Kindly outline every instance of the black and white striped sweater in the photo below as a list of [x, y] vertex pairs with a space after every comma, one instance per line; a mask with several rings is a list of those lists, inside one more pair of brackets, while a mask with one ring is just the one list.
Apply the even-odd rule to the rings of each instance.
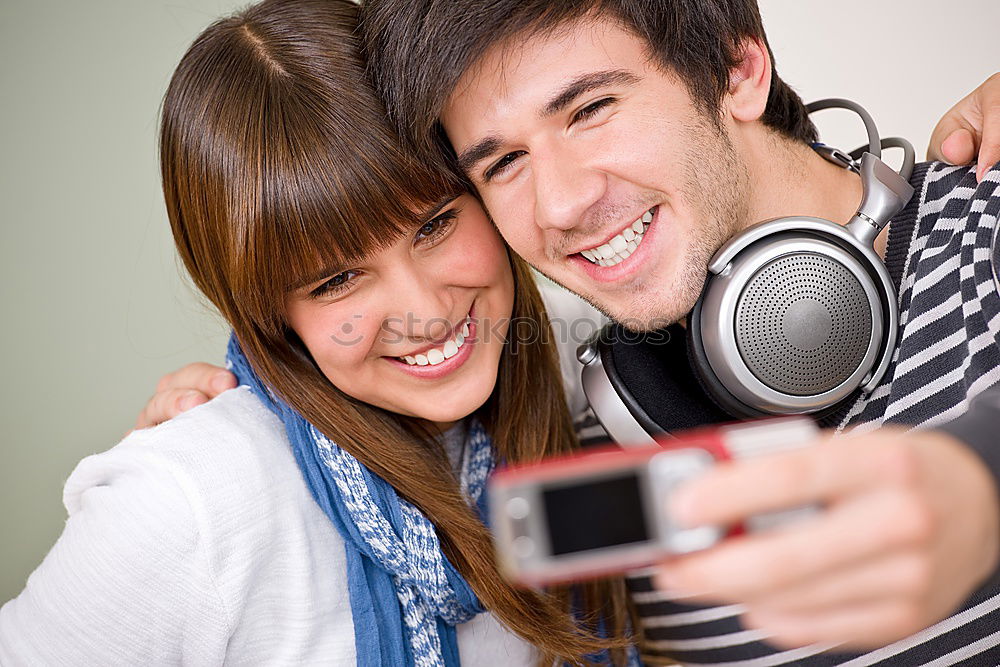
[[[973, 169], [931, 163], [918, 165], [911, 179], [917, 194], [904, 211], [891, 222], [886, 262], [899, 293], [900, 335], [893, 361], [881, 384], [870, 394], [862, 397], [835, 423], [825, 424], [843, 430], [871, 430], [887, 422], [924, 428], [938, 426], [964, 414], [974, 396], [1000, 383], [1000, 295], [991, 264], [992, 243], [1000, 214], [1000, 165], [993, 168], [977, 186]], [[711, 664], [730, 667], [860, 665], [1000, 665], [1000, 589], [991, 585], [976, 593], [957, 614], [912, 637], [864, 655], [830, 653], [817, 646], [781, 652], [763, 642], [761, 633], [745, 630], [739, 623], [740, 606], [698, 607], [676, 603], [654, 590], [648, 577], [633, 576], [629, 583], [643, 625], [646, 659], [653, 664], [666, 657], [687, 664]], [[979, 423], [974, 446], [1000, 480], [1000, 442], [984, 435]]]

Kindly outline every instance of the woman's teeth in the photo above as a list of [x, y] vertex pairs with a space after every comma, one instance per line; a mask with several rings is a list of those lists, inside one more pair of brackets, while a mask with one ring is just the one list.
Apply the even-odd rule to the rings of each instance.
[[603, 266], [613, 266], [625, 260], [638, 248], [653, 217], [652, 208], [620, 233], [601, 246], [581, 251], [582, 255], [591, 262]]
[[469, 320], [467, 319], [459, 332], [453, 339], [449, 340], [441, 347], [428, 350], [422, 354], [404, 356], [401, 359], [409, 365], [427, 366], [428, 365], [437, 365], [456, 355], [463, 346], [470, 333], [469, 324]]

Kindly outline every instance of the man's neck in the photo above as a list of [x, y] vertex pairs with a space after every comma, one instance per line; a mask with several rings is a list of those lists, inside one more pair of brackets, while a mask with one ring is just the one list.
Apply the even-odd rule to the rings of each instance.
[[745, 158], [750, 181], [751, 200], [748, 225], [774, 218], [794, 215], [811, 216], [846, 224], [857, 210], [862, 194], [861, 179], [852, 172], [828, 161], [804, 143], [784, 138], [759, 125], [754, 130], [742, 133], [738, 148]]

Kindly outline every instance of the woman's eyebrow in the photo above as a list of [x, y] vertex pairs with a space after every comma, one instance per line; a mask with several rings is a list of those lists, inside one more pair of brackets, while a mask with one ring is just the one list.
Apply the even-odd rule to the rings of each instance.
[[442, 209], [459, 197], [459, 194], [452, 194], [450, 195], [446, 195], [440, 198], [434, 203], [426, 208], [419, 218], [422, 223], [428, 222], [440, 213]]
[[[353, 265], [360, 264], [366, 260], [366, 255], [347, 256], [335, 262], [324, 266], [296, 280], [288, 287], [288, 291], [296, 291], [330, 276], [337, 275]], [[440, 213], [442, 209], [455, 200], [462, 193], [445, 195], [429, 206], [420, 214], [416, 216], [417, 224], [424, 225]]]
[[343, 264], [338, 262], [336, 265], [329, 265], [310, 273], [295, 281], [289, 286], [287, 291], [297, 291], [330, 276], [336, 275], [344, 271]]

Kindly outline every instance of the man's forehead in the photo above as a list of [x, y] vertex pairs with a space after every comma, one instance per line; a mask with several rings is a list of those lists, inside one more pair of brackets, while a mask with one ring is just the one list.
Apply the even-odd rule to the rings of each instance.
[[[649, 61], [646, 45], [633, 33], [622, 28], [617, 22], [602, 18], [574, 20], [544, 31], [524, 31], [494, 44], [462, 75], [446, 102], [441, 120], [448, 131], [486, 114], [499, 117], [515, 112], [525, 112], [532, 106], [537, 113], [544, 113], [556, 94], [583, 77], [605, 77], [605, 83], [625, 83], [628, 78], [620, 73], [630, 73], [633, 84]], [[607, 72], [618, 72], [616, 76], [608, 76]]]

